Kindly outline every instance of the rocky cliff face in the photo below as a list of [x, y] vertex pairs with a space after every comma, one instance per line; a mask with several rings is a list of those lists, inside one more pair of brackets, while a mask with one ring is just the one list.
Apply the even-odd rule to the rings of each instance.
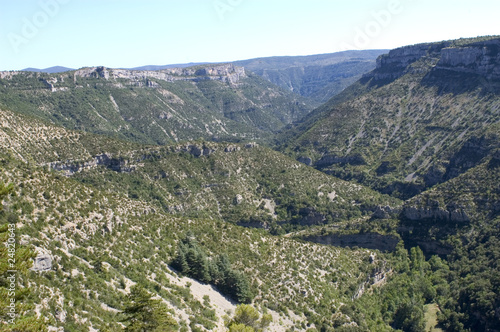
[[455, 223], [465, 223], [471, 221], [464, 207], [454, 204], [450, 204], [445, 207], [441, 207], [439, 203], [436, 201], [432, 202], [428, 205], [420, 207], [417, 206], [407, 205], [403, 208], [403, 216], [409, 220], [415, 221], [428, 220], [434, 220]]
[[359, 247], [384, 251], [394, 251], [399, 241], [399, 238], [393, 235], [383, 235], [376, 233], [363, 233], [355, 234], [344, 235], [340, 234], [320, 235], [313, 235], [302, 238], [307, 241], [328, 245], [343, 247]]
[[483, 42], [476, 43], [466, 47], [457, 48], [455, 47], [448, 47], [441, 50], [441, 58], [434, 68], [464, 73], [469, 73], [481, 75], [490, 80], [500, 80], [500, 39], [496, 39]]
[[377, 65], [376, 70], [364, 76], [367, 77], [372, 77], [376, 80], [396, 79], [413, 70], [410, 65], [415, 62], [425, 57], [430, 60], [433, 67], [431, 71], [445, 70], [460, 73], [479, 75], [489, 80], [500, 80], [500, 38], [482, 41], [472, 42], [465, 45], [460, 45], [460, 41], [447, 41], [445, 42], [407, 46], [395, 49], [377, 59]]
[[[313, 107], [302, 98], [282, 89], [255, 75], [246, 73], [244, 68], [229, 64], [213, 64], [182, 68], [173, 68], [157, 71], [146, 71], [93, 67], [53, 74], [34, 72], [0, 72], [0, 84], [4, 89], [0, 97], [0, 107], [44, 118], [72, 129], [83, 130], [148, 144], [164, 144], [174, 142], [195, 140], [199, 138], [210, 140], [256, 139], [267, 138], [272, 132], [306, 115]], [[33, 101], [34, 90], [38, 97]]]
[[151, 82], [149, 87], [154, 87], [154, 82], [147, 80], [152, 78], [169, 82], [182, 81], [190, 81], [197, 82], [205, 80], [213, 80], [233, 84], [237, 84], [241, 78], [247, 77], [244, 68], [235, 66], [231, 64], [221, 64], [223, 65], [205, 66], [202, 68], [193, 67], [187, 68], [172, 68], [159, 71], [139, 71], [120, 69], [114, 69], [103, 67], [93, 67], [80, 69], [74, 72], [74, 80], [76, 81], [78, 77], [85, 78], [102, 78], [106, 80], [111, 80], [124, 79], [136, 82]]
[[78, 172], [94, 168], [98, 166], [104, 166], [112, 170], [119, 172], [129, 172], [133, 171], [137, 167], [134, 165], [129, 165], [129, 161], [122, 158], [113, 157], [111, 154], [105, 153], [93, 157], [91, 160], [85, 161], [72, 161], [70, 160], [62, 162], [60, 161], [48, 163], [47, 165], [49, 169], [62, 172], [66, 176], [70, 176]]
[[[480, 164], [498, 148], [498, 126], [500, 106], [500, 38], [487, 37], [408, 46], [396, 49], [378, 58], [376, 69], [365, 76], [339, 96], [315, 111], [291, 131], [293, 136], [285, 148], [300, 161], [330, 174], [349, 180], [354, 178], [362, 183], [387, 194], [393, 194], [402, 199], [408, 199], [435, 185], [452, 179]], [[411, 215], [428, 213], [413, 211]]]
[[[42, 164], [52, 170], [62, 172], [63, 175], [70, 176], [82, 171], [93, 169], [99, 166], [105, 167], [113, 171], [123, 173], [129, 173], [135, 171], [139, 163], [147, 159], [153, 158], [158, 159], [164, 158], [167, 156], [154, 150], [149, 151], [145, 151], [133, 157], [123, 157], [115, 156], [111, 153], [105, 153], [93, 156], [90, 160], [74, 160], [58, 161]], [[218, 150], [217, 146], [210, 146], [203, 144], [186, 143], [173, 147], [171, 152], [178, 153], [183, 152], [188, 153], [195, 157], [209, 156]], [[229, 144], [222, 150], [227, 153], [241, 151], [241, 146], [234, 144]], [[250, 143], [245, 145], [247, 149], [259, 146], [254, 143]]]

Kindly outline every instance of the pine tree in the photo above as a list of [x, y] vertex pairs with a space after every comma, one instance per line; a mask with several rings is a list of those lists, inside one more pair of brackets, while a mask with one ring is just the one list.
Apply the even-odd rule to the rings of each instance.
[[177, 323], [166, 306], [158, 299], [152, 299], [152, 295], [142, 287], [136, 285], [131, 288], [126, 307], [123, 313], [127, 316], [123, 321], [128, 324], [124, 331], [131, 332], [156, 332], [177, 331]]

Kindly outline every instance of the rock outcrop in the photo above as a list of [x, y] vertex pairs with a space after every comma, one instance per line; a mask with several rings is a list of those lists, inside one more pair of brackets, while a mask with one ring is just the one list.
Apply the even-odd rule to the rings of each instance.
[[372, 218], [375, 219], [386, 219], [397, 218], [400, 212], [401, 212], [401, 208], [394, 208], [390, 206], [380, 206], [380, 205], [376, 207], [374, 213], [373, 211]]
[[66, 176], [70, 176], [83, 170], [86, 170], [94, 168], [98, 166], [104, 166], [108, 168], [117, 172], [131, 172], [137, 167], [129, 164], [129, 161], [122, 158], [118, 158], [114, 157], [110, 154], [104, 153], [94, 157], [90, 160], [86, 161], [75, 161], [69, 160], [62, 162], [61, 161], [48, 163], [47, 165], [49, 169], [58, 171], [62, 172]]
[[381, 55], [377, 60], [377, 65], [375, 70], [363, 77], [367, 78], [372, 78], [376, 81], [383, 80], [394, 80], [413, 70], [410, 65], [422, 58], [426, 57], [434, 63], [431, 74], [434, 72], [444, 70], [459, 73], [478, 75], [489, 80], [500, 80], [500, 38], [487, 40], [473, 41], [467, 42], [465, 39], [462, 46], [459, 41], [446, 41], [435, 43], [428, 43], [402, 47], [392, 50], [387, 54]]
[[155, 79], [168, 82], [183, 81], [190, 81], [197, 82], [205, 80], [214, 80], [232, 84], [237, 84], [241, 78], [247, 77], [244, 68], [235, 66], [231, 64], [220, 64], [222, 65], [205, 66], [202, 68], [193, 67], [185, 68], [174, 68], [157, 71], [140, 71], [121, 69], [113, 69], [102, 67], [92, 67], [80, 69], [74, 72], [74, 80], [76, 81], [78, 77], [87, 78], [95, 78], [109, 80], [117, 80], [122, 79], [131, 81], [137, 85], [155, 88], [160, 86], [155, 82], [150, 79]]
[[445, 207], [441, 207], [439, 202], [435, 201], [429, 201], [428, 204], [420, 205], [408, 204], [403, 207], [402, 216], [407, 219], [413, 221], [429, 221], [436, 220], [455, 223], [460, 223], [469, 222], [470, 219], [464, 207], [454, 204], [449, 204]]
[[[135, 171], [139, 167], [135, 164], [151, 158], [158, 159], [163, 158], [168, 155], [155, 150], [146, 152], [135, 157], [117, 157], [110, 153], [105, 153], [97, 155], [88, 160], [74, 160], [58, 161], [42, 164], [52, 170], [58, 171], [67, 176], [71, 176], [76, 173], [86, 170], [89, 170], [99, 166], [103, 166], [116, 172], [124, 173], [129, 173]], [[177, 146], [170, 151], [175, 153], [184, 152], [188, 153], [196, 157], [209, 156], [218, 150], [216, 145], [211, 146], [203, 144], [195, 144], [190, 143]], [[241, 150], [240, 145], [231, 144], [222, 149], [226, 153], [236, 152]], [[258, 146], [256, 143], [250, 143], [245, 145], [246, 148], [252, 148]]]
[[400, 240], [397, 236], [391, 235], [383, 235], [376, 233], [361, 233], [357, 234], [350, 234], [346, 235], [340, 234], [318, 235], [313, 235], [302, 238], [307, 241], [328, 245], [343, 247], [359, 247], [384, 251], [394, 251]]
[[321, 168], [330, 166], [334, 164], [342, 164], [361, 165], [365, 165], [366, 163], [365, 159], [361, 155], [357, 154], [345, 156], [339, 156], [328, 154], [326, 155], [325, 155], [315, 163], [315, 166]]
[[31, 270], [39, 272], [44, 271], [50, 271], [52, 268], [52, 261], [53, 261], [51, 256], [47, 254], [39, 254], [34, 260], [33, 265], [31, 268]]
[[450, 47], [442, 49], [440, 59], [434, 68], [464, 73], [469, 73], [481, 75], [490, 80], [500, 80], [500, 38], [488, 41], [476, 43], [463, 48]]

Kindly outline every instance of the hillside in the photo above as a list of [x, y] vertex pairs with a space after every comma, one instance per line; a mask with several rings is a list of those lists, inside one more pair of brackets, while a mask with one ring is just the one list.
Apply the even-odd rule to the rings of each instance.
[[264, 139], [281, 127], [299, 119], [312, 109], [301, 97], [280, 89], [258, 76], [248, 73], [242, 68], [228, 64], [166, 69], [162, 71], [136, 71], [96, 67], [55, 74], [24, 72], [0, 72], [0, 105], [5, 108], [36, 116], [67, 127], [148, 144], [158, 144], [202, 138], [212, 140]]
[[500, 156], [498, 152], [487, 158], [480, 164], [453, 179], [438, 185], [405, 202], [401, 215], [400, 234], [408, 245], [419, 245], [427, 254], [438, 253], [449, 258], [450, 270], [449, 280], [451, 293], [450, 299], [442, 303], [444, 325], [450, 330], [459, 330], [464, 326], [478, 331], [483, 330], [497, 331], [500, 327], [500, 317], [497, 310], [500, 306], [500, 281], [498, 277], [500, 270], [498, 263], [500, 256], [499, 246], [500, 204]]
[[303, 122], [282, 132], [278, 138], [282, 150], [304, 163], [331, 174], [369, 186], [381, 192], [405, 199], [402, 209], [383, 207], [374, 214], [370, 220], [360, 222], [353, 231], [352, 225], [339, 228], [320, 226], [295, 233], [296, 237], [324, 244], [353, 246], [355, 241], [368, 247], [376, 243], [391, 249], [395, 233], [402, 238], [406, 247], [420, 246], [432, 266], [436, 254], [447, 259], [447, 266], [441, 272], [433, 271], [433, 277], [445, 277], [447, 285], [435, 285], [438, 295], [435, 300], [441, 312], [437, 319], [445, 331], [499, 331], [500, 319], [498, 312], [500, 288], [498, 258], [499, 193], [499, 171], [500, 37], [483, 37], [409, 46], [393, 50], [377, 59], [377, 68], [322, 106], [310, 113]]
[[[143, 146], [68, 130], [28, 116], [2, 110], [0, 143], [2, 147], [1, 166], [2, 182], [14, 184], [14, 193], [4, 202], [5, 210], [0, 213], [1, 220], [16, 224], [18, 241], [22, 247], [31, 246], [35, 252], [34, 267], [22, 277], [24, 285], [28, 282], [33, 296], [25, 300], [33, 306], [25, 312], [26, 317], [39, 314], [48, 326], [78, 331], [97, 330], [119, 331], [127, 316], [122, 312], [127, 306], [134, 285], [138, 284], [164, 303], [169, 317], [173, 317], [178, 330], [187, 331], [223, 330], [225, 310], [235, 310], [235, 301], [221, 295], [220, 289], [179, 274], [170, 265], [178, 253], [178, 242], [188, 236], [196, 238], [197, 248], [213, 261], [224, 253], [233, 268], [248, 278], [254, 306], [274, 316], [271, 331], [282, 331], [293, 327], [300, 330], [310, 328], [326, 329], [356, 326], [363, 330], [389, 329], [396, 314], [393, 309], [385, 310], [385, 317], [373, 304], [393, 290], [410, 272], [401, 263], [411, 258], [401, 246], [395, 256], [372, 249], [335, 248], [270, 234], [262, 230], [234, 225], [238, 219], [229, 219], [223, 210], [244, 207], [243, 211], [258, 220], [263, 214], [272, 220], [269, 208], [280, 196], [279, 190], [296, 192], [296, 202], [290, 193], [290, 207], [304, 204], [331, 209], [330, 214], [344, 210], [352, 214], [341, 217], [345, 221], [359, 217], [377, 204], [398, 204], [397, 200], [382, 196], [368, 189], [330, 177], [268, 149], [251, 144], [206, 143], [202, 150], [199, 142], [167, 146]], [[177, 211], [165, 209], [149, 196], [156, 189], [168, 199], [168, 207], [181, 207]], [[243, 202], [238, 205], [236, 193], [242, 193]], [[270, 201], [257, 210], [258, 201]], [[129, 189], [134, 185], [138, 187], [135, 193]], [[403, 295], [398, 301], [408, 301]]]
[[245, 68], [268, 80], [284, 89], [294, 92], [294, 93], [313, 100], [318, 106], [339, 93], [362, 76], [365, 73], [375, 68], [375, 61], [376, 57], [388, 51], [385, 50], [368, 50], [366, 51], [349, 51], [327, 54], [304, 56], [287, 56], [260, 58], [237, 61], [234, 64]]
[[393, 50], [377, 59], [377, 68], [366, 75], [343, 93], [312, 113], [296, 129], [283, 133], [283, 150], [319, 169], [347, 180], [354, 179], [384, 193], [389, 193], [401, 198], [409, 198], [438, 183], [446, 182], [478, 164], [498, 149], [499, 108], [500, 102], [500, 60], [498, 56], [499, 38], [490, 37], [483, 39], [462, 40], [430, 44], [415, 45]]
[[[482, 37], [401, 47], [378, 57], [376, 68], [313, 111], [310, 97], [329, 84], [318, 73], [331, 76], [326, 67], [339, 65], [337, 73], [351, 62], [369, 63], [371, 51], [354, 61], [352, 53], [296, 58], [269, 58], [248, 62], [289, 81], [300, 66], [294, 92], [283, 90], [260, 76], [233, 64], [206, 64], [192, 67], [145, 71], [93, 67], [62, 73], [0, 72], [0, 240], [7, 245], [0, 248], [0, 330], [30, 332], [53, 331], [127, 331], [134, 330], [197, 331], [420, 331], [439, 329], [447, 331], [500, 331], [500, 214], [500, 148], [499, 144], [500, 74], [500, 37]], [[15, 272], [17, 321], [8, 324], [11, 278]], [[260, 326], [236, 320], [239, 313], [252, 311]]]
[[401, 205], [398, 200], [377, 193], [367, 188], [331, 177], [304, 165], [268, 148], [262, 147], [255, 143], [237, 144], [206, 142], [193, 142], [161, 147], [155, 146], [145, 147], [102, 137], [97, 139], [91, 134], [65, 130], [29, 117], [23, 116], [4, 110], [1, 118], [4, 129], [0, 130], [0, 145], [8, 148], [18, 159], [35, 163], [106, 191], [124, 193], [133, 198], [148, 201], [169, 214], [193, 217], [208, 216], [220, 218], [228, 222], [258, 227], [273, 228], [275, 232], [315, 224], [333, 223], [371, 214], [378, 205]]

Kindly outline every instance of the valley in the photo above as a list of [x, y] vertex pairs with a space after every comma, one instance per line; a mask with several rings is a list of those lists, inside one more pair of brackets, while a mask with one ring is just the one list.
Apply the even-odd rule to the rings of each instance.
[[[357, 51], [305, 57], [278, 57], [154, 70], [138, 70], [91, 67], [54, 73], [32, 72], [0, 72], [0, 196], [2, 203], [0, 237], [7, 239], [7, 225], [15, 225], [19, 286], [30, 290], [18, 298], [16, 310], [24, 314], [16, 322], [18, 331], [121, 331], [130, 327], [134, 305], [141, 296], [161, 319], [165, 331], [235, 331], [231, 320], [248, 303], [257, 310], [263, 329], [273, 331], [425, 331], [426, 325], [446, 331], [500, 331], [499, 229], [500, 221], [500, 122], [500, 37], [492, 36], [413, 45], [387, 51]], [[7, 264], [2, 264], [2, 276], [7, 275]], [[8, 294], [2, 284], [0, 294]]]

